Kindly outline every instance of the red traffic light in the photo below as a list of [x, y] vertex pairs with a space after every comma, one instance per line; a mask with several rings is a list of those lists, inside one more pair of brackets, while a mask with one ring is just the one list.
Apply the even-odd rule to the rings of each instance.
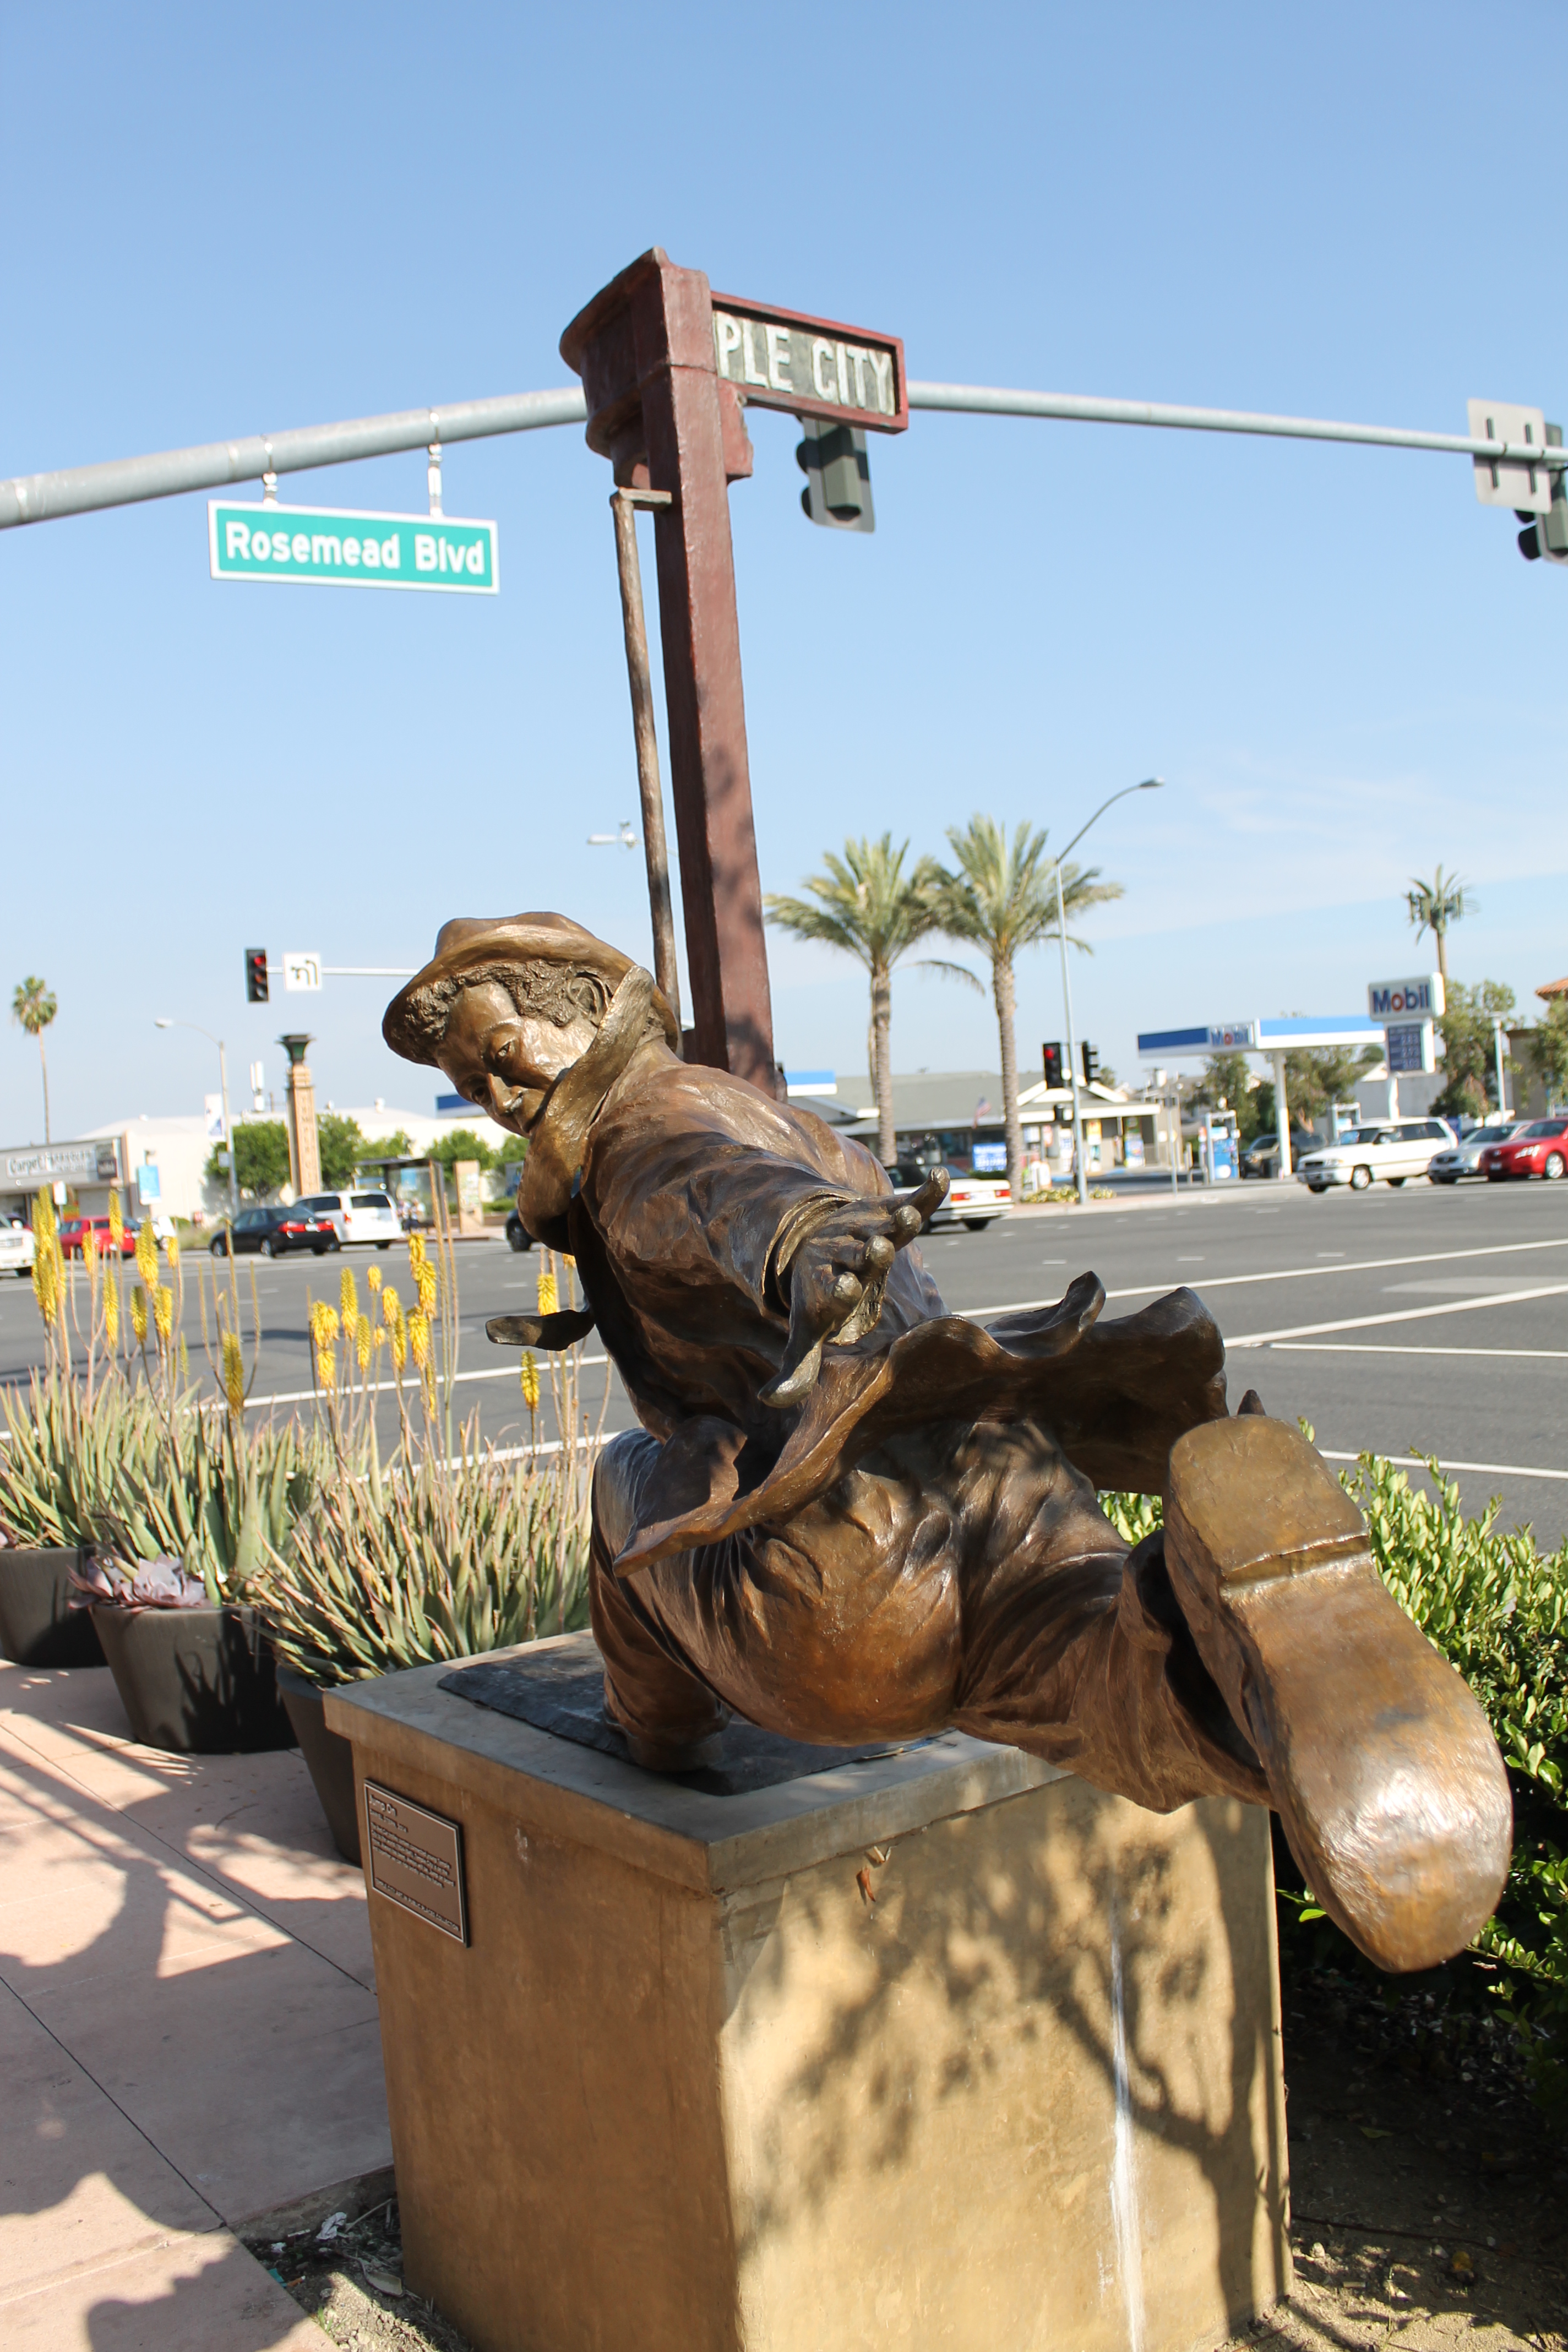
[[268, 970], [267, 950], [246, 950], [245, 958], [247, 1001], [252, 1003], [266, 1003], [268, 1000]]

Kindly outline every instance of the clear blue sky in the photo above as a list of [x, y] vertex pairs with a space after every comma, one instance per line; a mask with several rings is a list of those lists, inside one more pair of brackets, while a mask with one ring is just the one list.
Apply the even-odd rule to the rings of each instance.
[[[1477, 41], [1474, 13], [1451, 6], [908, 8], [831, 18], [721, 7], [436, 10], [373, 6], [9, 10], [3, 35], [7, 335], [0, 372], [0, 475], [564, 380], [560, 330], [605, 279], [656, 240], [722, 289], [902, 333], [912, 374], [1464, 429], [1468, 394], [1529, 401], [1568, 419], [1568, 375], [1549, 235], [1559, 207], [1547, 71]], [[1454, 934], [1454, 970], [1531, 989], [1568, 968], [1563, 772], [1568, 576], [1519, 561], [1510, 517], [1480, 509], [1461, 459], [929, 415], [874, 451], [876, 537], [828, 536], [804, 522], [789, 422], [753, 413], [756, 477], [731, 495], [763, 886], [791, 890], [846, 831], [906, 833], [923, 849], [977, 807], [1069, 835], [1100, 797], [1154, 770], [1170, 789], [1112, 812], [1094, 849], [1127, 896], [1098, 917], [1074, 976], [1080, 1025], [1126, 1075], [1139, 1025], [1280, 1010], [1360, 1011], [1366, 979], [1422, 968], [1399, 892], [1440, 859], [1475, 881], [1482, 911]], [[57, 1135], [129, 1112], [193, 1109], [215, 1080], [202, 1040], [153, 1029], [160, 1012], [201, 1022], [279, 1076], [283, 1007], [244, 1006], [242, 948], [311, 947], [345, 964], [421, 956], [447, 915], [554, 905], [647, 955], [641, 861], [584, 842], [637, 807], [604, 467], [573, 428], [450, 452], [447, 511], [500, 519], [504, 590], [497, 601], [217, 586], [207, 578], [205, 501], [174, 500], [0, 536], [6, 892], [3, 985], [40, 971], [61, 1000], [49, 1044]], [[865, 1000], [856, 969], [774, 942], [777, 1044], [787, 1063], [864, 1066]], [[381, 1046], [377, 984], [341, 982], [310, 1010], [322, 1095], [427, 1105], [434, 1086]], [[909, 975], [894, 995], [899, 1067], [993, 1065], [990, 1010], [970, 992]], [[413, 456], [292, 480], [302, 501], [417, 509], [424, 461]], [[38, 1131], [37, 1052], [0, 1024], [0, 1141]], [[1062, 1033], [1054, 956], [1021, 970], [1021, 1054]]]

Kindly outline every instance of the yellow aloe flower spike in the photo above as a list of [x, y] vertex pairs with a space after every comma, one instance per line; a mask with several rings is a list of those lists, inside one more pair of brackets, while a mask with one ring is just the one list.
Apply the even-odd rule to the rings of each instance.
[[553, 1271], [547, 1267], [539, 1274], [537, 1280], [537, 1303], [540, 1315], [552, 1314], [558, 1311], [559, 1297], [556, 1280]]
[[123, 1233], [123, 1219], [118, 1189], [110, 1189], [108, 1198], [108, 1211], [110, 1239], [116, 1254], [120, 1253]]
[[374, 1264], [367, 1270], [367, 1285], [373, 1292], [379, 1290], [382, 1286], [383, 1278], [381, 1269]]
[[340, 1307], [345, 1329], [353, 1323], [358, 1313], [358, 1297], [354, 1276], [351, 1267], [345, 1265], [342, 1270], [340, 1279]]
[[144, 1344], [148, 1328], [148, 1305], [147, 1295], [141, 1284], [132, 1286], [131, 1299], [131, 1318], [133, 1335], [139, 1346]]
[[401, 1314], [401, 1305], [397, 1292], [393, 1286], [384, 1286], [381, 1293], [383, 1319], [388, 1328], [394, 1328]]
[[33, 1287], [41, 1318], [47, 1327], [51, 1325], [58, 1307], [60, 1292], [56, 1255], [53, 1250], [46, 1247], [39, 1250], [36, 1257], [32, 1274]]
[[177, 1271], [180, 1260], [180, 1245], [177, 1235], [172, 1233], [164, 1246], [171, 1272]]
[[117, 1348], [119, 1338], [119, 1294], [117, 1285], [111, 1280], [105, 1283], [103, 1304], [104, 1331], [109, 1348], [113, 1350]]
[[356, 1318], [353, 1328], [353, 1336], [356, 1357], [362, 1372], [368, 1369], [373, 1349], [372, 1325], [367, 1315], [361, 1313]]
[[96, 1234], [89, 1223], [83, 1229], [80, 1239], [80, 1246], [84, 1266], [91, 1276], [95, 1272], [97, 1251]]
[[222, 1370], [223, 1382], [229, 1410], [237, 1418], [242, 1413], [245, 1399], [245, 1387], [242, 1347], [238, 1335], [233, 1331], [225, 1331], [222, 1342]]
[[423, 1313], [416, 1312], [408, 1316], [406, 1325], [409, 1347], [416, 1368], [423, 1373], [429, 1363], [429, 1326], [427, 1318]]
[[165, 1285], [159, 1285], [153, 1297], [153, 1315], [156, 1336], [160, 1345], [166, 1345], [170, 1338], [173, 1326], [174, 1295], [172, 1288]]
[[390, 1338], [395, 1371], [401, 1377], [406, 1360], [407, 1348], [407, 1334], [406, 1326], [400, 1311], [395, 1319], [390, 1322]]
[[420, 1311], [427, 1320], [435, 1311], [437, 1294], [437, 1282], [435, 1269], [426, 1259], [422, 1261], [417, 1270], [418, 1304]]
[[524, 1401], [531, 1413], [537, 1411], [540, 1398], [540, 1384], [537, 1362], [531, 1351], [524, 1350], [521, 1357], [521, 1384]]
[[35, 1200], [33, 1220], [36, 1240], [40, 1248], [56, 1238], [58, 1229], [53, 1202], [48, 1193], [45, 1192], [38, 1194]]
[[135, 1246], [135, 1258], [138, 1270], [150, 1292], [156, 1284], [158, 1270], [158, 1244], [150, 1222], [144, 1222], [139, 1230]]

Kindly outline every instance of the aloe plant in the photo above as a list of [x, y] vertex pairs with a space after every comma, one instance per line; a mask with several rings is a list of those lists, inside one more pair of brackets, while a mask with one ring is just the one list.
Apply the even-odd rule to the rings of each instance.
[[111, 1371], [90, 1393], [70, 1369], [55, 1360], [46, 1370], [33, 1372], [26, 1391], [7, 1390], [2, 1398], [7, 1441], [0, 1450], [0, 1526], [10, 1543], [47, 1549], [88, 1548], [98, 1540], [98, 1517], [118, 1476], [152, 1476], [165, 1427], [157, 1402], [148, 1388]]
[[164, 1443], [151, 1458], [117, 1465], [93, 1512], [99, 1540], [124, 1568], [123, 1586], [128, 1601], [134, 1562], [175, 1560], [189, 1581], [201, 1583], [209, 1605], [242, 1601], [269, 1557], [285, 1549], [324, 1472], [329, 1450], [322, 1437], [290, 1422], [263, 1424], [249, 1431], [213, 1409], [191, 1409], [159, 1424]]
[[366, 1480], [336, 1471], [297, 1526], [287, 1557], [279, 1546], [251, 1582], [250, 1592], [279, 1658], [319, 1685], [330, 1685], [434, 1661], [466, 1656], [582, 1626], [587, 1618], [588, 1516], [584, 1498], [560, 1472], [481, 1452], [471, 1423], [460, 1455], [450, 1461], [432, 1445], [385, 1480], [379, 1505]]

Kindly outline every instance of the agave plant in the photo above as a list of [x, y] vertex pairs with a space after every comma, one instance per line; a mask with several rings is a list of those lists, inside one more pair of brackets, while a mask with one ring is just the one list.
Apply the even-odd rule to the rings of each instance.
[[430, 1445], [385, 1480], [379, 1506], [367, 1481], [336, 1470], [298, 1525], [287, 1557], [278, 1549], [248, 1588], [279, 1658], [319, 1685], [330, 1685], [442, 1659], [454, 1659], [580, 1627], [586, 1620], [588, 1518], [585, 1500], [554, 1465], [548, 1469], [480, 1450], [472, 1422], [456, 1459]]

